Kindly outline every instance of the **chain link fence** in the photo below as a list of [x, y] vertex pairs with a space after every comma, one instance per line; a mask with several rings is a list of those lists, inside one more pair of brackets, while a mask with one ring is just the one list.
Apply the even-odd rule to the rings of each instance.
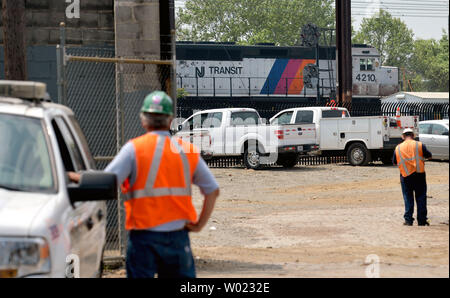
[[[139, 120], [139, 113], [144, 97], [151, 92], [157, 90], [165, 90], [169, 93], [172, 62], [168, 61], [125, 59], [115, 59], [115, 48], [71, 47], [65, 47], [58, 62], [59, 102], [68, 106], [73, 110], [82, 129], [85, 134], [91, 151], [96, 162], [97, 169], [104, 169], [127, 141], [144, 133]], [[124, 257], [126, 246], [126, 233], [124, 229], [124, 215], [123, 196], [120, 196], [120, 201], [107, 201], [107, 240], [104, 255], [105, 259], [120, 259]]]

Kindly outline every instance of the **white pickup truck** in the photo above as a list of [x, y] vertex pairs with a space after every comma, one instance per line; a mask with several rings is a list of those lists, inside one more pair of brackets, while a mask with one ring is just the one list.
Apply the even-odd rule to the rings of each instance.
[[256, 110], [248, 108], [228, 108], [224, 109], [206, 110], [196, 113], [178, 125], [176, 135], [200, 147], [204, 157], [227, 156], [242, 156], [244, 163], [247, 168], [257, 169], [264, 165], [277, 163], [285, 167], [292, 167], [297, 164], [298, 156], [315, 149], [316, 133], [314, 124], [301, 124], [267, 125], [266, 121], [262, 119]]
[[404, 128], [412, 128], [418, 134], [418, 116], [404, 116], [392, 117], [384, 116], [362, 117], [350, 117], [348, 110], [344, 108], [330, 107], [307, 107], [283, 110], [270, 119], [270, 123], [277, 123], [281, 125], [288, 124], [314, 124], [316, 129], [316, 144], [320, 146], [317, 153], [324, 156], [341, 155], [346, 155], [351, 165], [357, 166], [366, 165], [372, 161], [379, 160], [386, 164], [390, 164], [394, 149], [401, 141], [402, 132]]
[[[62, 105], [46, 102], [46, 85], [38, 82], [8, 81], [0, 80], [0, 134], [2, 141], [0, 148], [0, 278], [17, 277], [100, 277], [103, 268], [102, 257], [106, 242], [107, 210], [104, 200], [117, 200], [117, 183], [115, 174], [95, 171], [95, 164], [84, 136], [72, 110]], [[67, 171], [83, 172], [80, 183], [76, 184], [69, 182]]]

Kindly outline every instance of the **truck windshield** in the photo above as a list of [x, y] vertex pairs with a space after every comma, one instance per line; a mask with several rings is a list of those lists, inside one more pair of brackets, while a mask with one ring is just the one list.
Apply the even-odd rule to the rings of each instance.
[[19, 191], [31, 191], [46, 192], [54, 189], [54, 179], [48, 146], [42, 123], [40, 119], [0, 113], [0, 135], [2, 144], [0, 147], [0, 188]]

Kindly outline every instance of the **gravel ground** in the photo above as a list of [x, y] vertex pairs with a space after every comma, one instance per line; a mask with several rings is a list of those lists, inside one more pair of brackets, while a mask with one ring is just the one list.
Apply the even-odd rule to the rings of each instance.
[[[275, 168], [256, 171], [237, 168], [212, 170], [221, 187], [221, 193], [212, 217], [203, 232], [191, 234], [192, 247], [196, 261], [198, 277], [365, 277], [372, 261], [366, 258], [373, 254], [379, 262], [379, 276], [384, 277], [449, 277], [449, 162], [432, 162], [426, 164], [428, 188], [428, 210], [431, 227], [403, 226], [403, 214], [404, 208], [397, 167], [375, 164], [365, 167], [353, 167], [347, 164], [307, 166], [298, 166], [290, 170]], [[123, 268], [105, 272], [106, 277], [125, 277]], [[197, 211], [201, 209], [202, 199], [199, 192], [194, 190], [194, 201]]]

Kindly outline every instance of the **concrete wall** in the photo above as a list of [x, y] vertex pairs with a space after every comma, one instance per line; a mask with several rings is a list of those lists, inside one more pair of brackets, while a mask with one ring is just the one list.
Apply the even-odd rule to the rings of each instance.
[[[29, 80], [43, 82], [47, 84], [47, 90], [52, 99], [55, 100], [57, 99], [57, 88], [56, 84], [57, 80], [56, 47], [54, 46], [28, 46], [27, 49], [27, 64], [28, 78]], [[3, 46], [0, 45], [0, 79], [4, 79], [4, 51]]]
[[[170, 31], [168, 19], [169, 5], [173, 5], [173, 0], [80, 0], [80, 18], [68, 19], [66, 15], [66, 9], [69, 4], [63, 0], [26, 0], [26, 21], [28, 76], [29, 80], [46, 82], [52, 99], [56, 101], [56, 51], [55, 47], [60, 41], [59, 25], [61, 21], [66, 23], [66, 43], [68, 47], [79, 46], [106, 48], [115, 47], [116, 57], [144, 59], [148, 60], [159, 59], [170, 59], [167, 36]], [[124, 90], [131, 93], [165, 88], [165, 82], [168, 77], [169, 70], [168, 66], [144, 65], [124, 65], [121, 70], [124, 74]], [[1, 11], [0, 4], [0, 79], [4, 77], [3, 65], [4, 57], [2, 46], [3, 41]], [[160, 14], [165, 15], [160, 23]], [[160, 41], [165, 38], [163, 46]]]
[[[80, 18], [67, 19], [66, 14], [66, 7], [71, 4], [64, 1], [66, 0], [26, 0], [26, 35], [27, 45], [56, 45], [59, 41], [59, 23], [66, 22], [67, 44], [80, 45], [92, 45], [97, 46], [110, 45], [114, 45], [114, 14], [113, 10], [114, 4], [114, 0], [80, 0]], [[0, 15], [0, 32], [2, 31], [2, 20]], [[3, 43], [3, 37], [0, 33], [0, 45]], [[0, 14], [1, 16], [1, 5], [0, 7]]]

